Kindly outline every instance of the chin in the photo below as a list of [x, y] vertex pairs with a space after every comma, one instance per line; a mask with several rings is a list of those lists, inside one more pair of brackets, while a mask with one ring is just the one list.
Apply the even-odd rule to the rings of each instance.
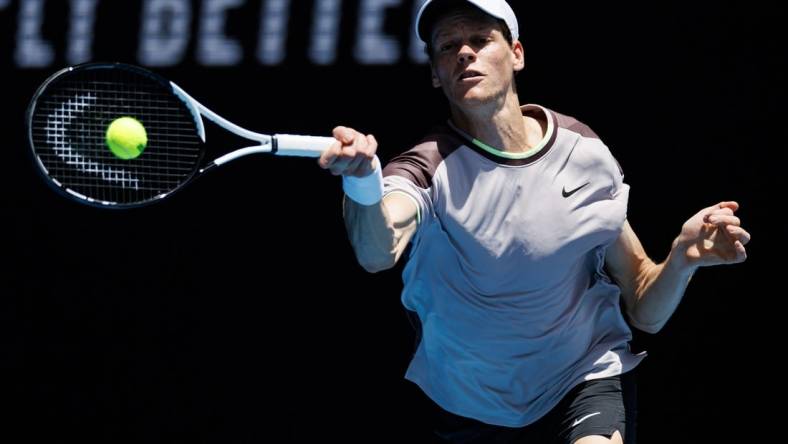
[[483, 106], [493, 101], [493, 97], [488, 95], [474, 94], [467, 93], [459, 97], [458, 97], [456, 101], [457, 103], [467, 107]]

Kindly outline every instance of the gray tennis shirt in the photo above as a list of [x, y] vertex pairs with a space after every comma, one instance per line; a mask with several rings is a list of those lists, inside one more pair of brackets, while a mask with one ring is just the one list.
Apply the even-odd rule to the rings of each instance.
[[417, 204], [420, 218], [403, 274], [402, 304], [418, 315], [423, 334], [405, 375], [446, 411], [492, 424], [515, 427], [531, 424], [552, 409], [569, 390], [582, 381], [621, 374], [635, 367], [643, 357], [629, 352], [631, 332], [619, 309], [620, 288], [609, 279], [603, 268], [606, 247], [620, 235], [626, 215], [629, 188], [618, 165], [606, 146], [587, 126], [574, 119], [535, 105], [524, 105], [523, 114], [547, 120], [547, 132], [541, 144], [521, 156], [498, 151], [449, 126], [438, 128], [418, 145], [391, 160], [384, 170], [385, 193], [403, 192]]

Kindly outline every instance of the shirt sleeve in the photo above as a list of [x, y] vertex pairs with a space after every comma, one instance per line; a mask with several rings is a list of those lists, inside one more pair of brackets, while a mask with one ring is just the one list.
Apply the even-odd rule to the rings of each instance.
[[628, 201], [629, 191], [629, 185], [624, 180], [624, 172], [619, 162], [615, 158], [608, 148], [606, 150], [606, 158], [605, 160], [607, 168], [612, 179], [612, 185], [611, 194], [614, 200], [620, 201], [626, 205]]
[[425, 144], [416, 147], [399, 155], [390, 161], [383, 170], [384, 196], [394, 193], [400, 193], [412, 200], [416, 206], [418, 211], [417, 218], [420, 226], [426, 220], [431, 218], [433, 213], [432, 196], [432, 182], [435, 169], [428, 153], [430, 148]]

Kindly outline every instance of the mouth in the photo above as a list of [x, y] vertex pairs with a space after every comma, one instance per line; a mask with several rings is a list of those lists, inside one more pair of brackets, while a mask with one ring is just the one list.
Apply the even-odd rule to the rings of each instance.
[[477, 71], [473, 70], [466, 70], [459, 75], [457, 79], [460, 82], [468, 80], [477, 80], [481, 79], [482, 76], [483, 78], [483, 74]]

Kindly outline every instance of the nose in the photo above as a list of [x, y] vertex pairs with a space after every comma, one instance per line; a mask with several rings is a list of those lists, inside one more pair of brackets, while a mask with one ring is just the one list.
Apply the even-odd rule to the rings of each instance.
[[458, 62], [462, 64], [466, 64], [474, 61], [476, 57], [473, 49], [467, 44], [463, 44], [458, 52]]

